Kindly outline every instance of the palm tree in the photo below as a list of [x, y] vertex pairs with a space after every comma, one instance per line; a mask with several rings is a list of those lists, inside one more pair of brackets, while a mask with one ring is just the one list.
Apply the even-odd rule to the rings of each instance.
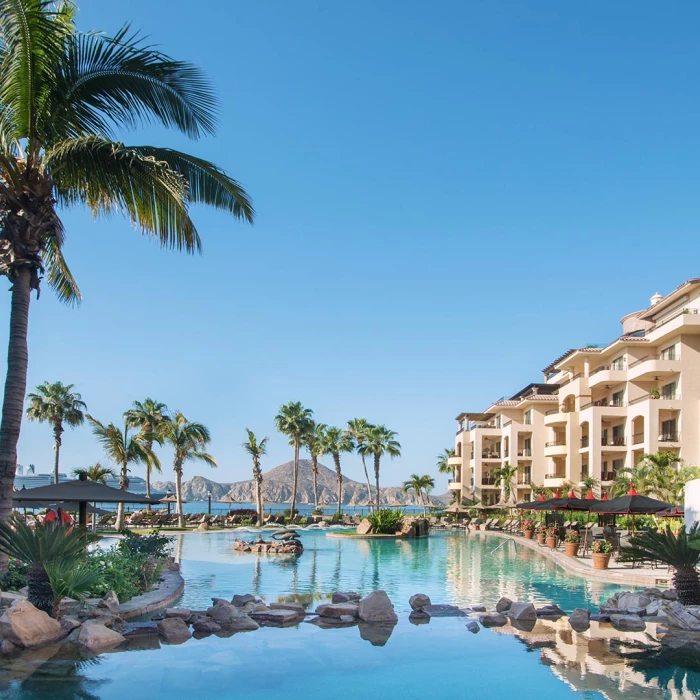
[[[38, 291], [43, 276], [63, 303], [79, 302], [80, 292], [63, 256], [65, 232], [56, 207], [86, 206], [97, 216], [120, 212], [142, 233], [156, 238], [163, 247], [194, 253], [201, 250], [201, 240], [190, 215], [190, 205], [201, 203], [220, 209], [251, 223], [255, 212], [244, 189], [215, 164], [173, 149], [148, 146], [126, 146], [113, 138], [129, 128], [155, 122], [194, 138], [215, 132], [216, 99], [211, 85], [196, 66], [170, 58], [125, 26], [112, 37], [96, 31], [78, 32], [74, 22], [76, 10], [73, 1], [0, 0], [0, 183], [0, 229], [0, 273], [9, 278], [11, 295], [7, 370], [0, 426], [0, 523], [9, 519], [27, 377], [28, 358], [27, 335], [31, 291]], [[0, 573], [7, 567], [4, 556], [0, 562]]]
[[419, 475], [414, 473], [410, 476], [409, 480], [405, 481], [402, 486], [403, 491], [407, 493], [412, 490], [421, 501], [423, 508], [425, 517], [427, 513], [427, 497], [429, 492], [434, 488], [435, 482], [434, 478], [429, 475]]
[[373, 426], [365, 418], [355, 418], [347, 422], [347, 431], [361, 457], [368, 490], [368, 503], [372, 503], [372, 493], [369, 476], [366, 464], [365, 454], [362, 449], [366, 442], [368, 433]]
[[582, 491], [581, 497], [585, 498], [586, 494], [593, 490], [597, 489], [600, 483], [598, 479], [590, 475], [586, 475], [581, 481]]
[[[93, 427], [93, 433], [101, 444], [108, 457], [120, 466], [120, 489], [128, 491], [129, 483], [129, 465], [137, 463], [152, 464], [159, 463], [154, 453], [147, 450], [142, 435], [138, 434], [134, 435], [129, 435], [129, 427], [125, 422], [123, 430], [112, 423], [105, 425], [87, 413], [86, 417]], [[124, 503], [119, 503], [117, 507], [117, 516], [115, 527], [117, 531], [123, 529], [124, 521]]]
[[514, 483], [513, 483], [518, 471], [518, 465], [511, 465], [506, 462], [500, 467], [494, 470], [493, 475], [500, 480], [504, 496], [504, 501], [508, 502], [515, 493]]
[[[152, 452], [154, 441], [162, 442], [161, 436], [163, 424], [170, 420], [167, 407], [164, 403], [156, 401], [151, 398], [146, 398], [143, 402], [133, 401], [133, 407], [125, 412], [124, 417], [129, 426], [140, 430], [143, 436], [145, 445], [148, 451]], [[146, 497], [151, 498], [151, 467], [146, 464]], [[150, 503], [147, 508], [151, 510]]]
[[190, 422], [181, 412], [177, 411], [170, 421], [163, 423], [162, 430], [163, 439], [171, 446], [174, 452], [173, 464], [176, 480], [176, 491], [178, 522], [178, 528], [184, 528], [184, 521], [182, 509], [182, 483], [183, 467], [185, 462], [197, 460], [202, 461], [212, 467], [216, 467], [217, 463], [213, 456], [204, 451], [211, 440], [209, 430], [201, 423]]
[[117, 474], [113, 469], [102, 466], [100, 462], [98, 462], [85, 469], [75, 469], [72, 473], [74, 476], [79, 477], [84, 473], [89, 481], [97, 482], [105, 484], [108, 477], [117, 478]]
[[259, 443], [254, 433], [250, 429], [246, 428], [248, 440], [241, 445], [252, 458], [253, 464], [253, 479], [255, 483], [256, 493], [256, 504], [258, 516], [258, 525], [262, 527], [264, 520], [264, 516], [262, 490], [263, 476], [260, 461], [261, 457], [266, 454], [266, 449], [268, 441], [268, 437], [263, 438]]
[[302, 436], [302, 443], [306, 448], [311, 458], [314, 498], [314, 510], [318, 510], [318, 487], [317, 483], [318, 477], [318, 461], [323, 453], [323, 442], [325, 438], [325, 431], [327, 427], [325, 424], [317, 424], [312, 421], [312, 428]]
[[336, 477], [338, 488], [338, 513], [340, 516], [342, 509], [342, 487], [343, 479], [341, 469], [341, 462], [340, 457], [341, 453], [345, 453], [352, 452], [355, 448], [353, 441], [350, 438], [348, 433], [336, 427], [328, 427], [326, 430], [323, 445], [324, 451], [332, 455], [336, 472]]
[[617, 473], [613, 491], [616, 496], [625, 495], [629, 490], [631, 484], [639, 494], [655, 497], [666, 502], [676, 502], [683, 485], [678, 483], [681, 472], [679, 465], [683, 463], [675, 451], [663, 450], [653, 454], [646, 454], [632, 467], [621, 470]]
[[36, 420], [41, 423], [46, 422], [50, 423], [53, 429], [54, 439], [54, 483], [58, 484], [59, 466], [59, 455], [62, 442], [62, 435], [64, 431], [64, 426], [75, 427], [83, 424], [86, 405], [81, 399], [81, 394], [72, 391], [74, 384], [64, 385], [60, 382], [51, 383], [45, 382], [36, 387], [36, 393], [28, 393], [27, 398], [29, 405], [26, 411], [26, 415], [29, 420]]
[[290, 514], [293, 520], [295, 513], [298, 476], [299, 452], [302, 438], [313, 429], [312, 410], [303, 407], [300, 402], [291, 402], [281, 407], [275, 418], [276, 430], [288, 436], [290, 445], [294, 446], [293, 479], [293, 484], [291, 508]]
[[369, 427], [365, 442], [361, 449], [361, 453], [367, 455], [372, 454], [374, 461], [374, 467], [376, 487], [376, 505], [377, 511], [380, 507], [380, 488], [379, 484], [380, 464], [380, 459], [384, 454], [388, 454], [392, 459], [401, 455], [400, 448], [400, 443], [394, 439], [397, 433], [388, 429], [383, 425], [378, 425]]
[[532, 483], [530, 486], [533, 498], [534, 499], [539, 499], [543, 494], [547, 495], [552, 492], [546, 487]]
[[438, 455], [436, 465], [440, 474], [452, 474], [453, 480], [456, 480], [456, 472], [455, 467], [449, 465], [449, 459], [455, 456], [455, 449], [446, 448], [442, 453]]
[[695, 549], [693, 544], [700, 535], [700, 523], [694, 523], [688, 533], [682, 527], [676, 535], [667, 527], [665, 531], [653, 532], [640, 532], [631, 539], [629, 546], [621, 548], [622, 554], [637, 559], [647, 559], [667, 565], [674, 570], [673, 578], [679, 601], [685, 605], [700, 605], [700, 579], [697, 569], [700, 559], [700, 549]]

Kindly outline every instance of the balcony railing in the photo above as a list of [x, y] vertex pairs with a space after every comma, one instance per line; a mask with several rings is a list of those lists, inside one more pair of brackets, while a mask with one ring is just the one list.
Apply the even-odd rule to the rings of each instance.
[[531, 457], [532, 455], [532, 450], [529, 448], [523, 448], [522, 450], [518, 451], [518, 457]]
[[670, 433], [665, 433], [659, 436], [659, 442], [680, 442], [680, 434], [677, 432], [668, 432]]
[[581, 448], [585, 448], [589, 447], [589, 436], [583, 436], [580, 442], [580, 446]]
[[661, 395], [653, 399], [650, 394], [646, 394], [630, 401], [629, 404], [631, 406], [647, 400], [678, 400], [682, 399], [680, 393], [676, 392], [675, 393], [666, 395]]
[[559, 387], [560, 389], [570, 383], [583, 376], [583, 372], [580, 372], [565, 380], [559, 383]]
[[635, 445], [639, 444], [644, 442], [644, 432], [640, 432], [642, 433], [637, 433], [632, 435], [632, 444]]
[[624, 436], [614, 436], [612, 437], [605, 437], [601, 438], [601, 446], [626, 446], [626, 441]]
[[612, 472], [602, 473], [601, 476], [601, 481], [614, 481], [616, 478], [616, 474], [613, 470]]
[[494, 423], [471, 423], [468, 428], [470, 431], [474, 429], [496, 429], [499, 427]]
[[602, 371], [611, 369], [611, 365], [602, 365], [598, 367], [591, 371], [590, 370], [589, 376], [592, 376]]
[[500, 459], [501, 457], [500, 453], [498, 452], [483, 452], [482, 455], [482, 459]]
[[654, 360], [677, 361], [681, 358], [675, 357], [663, 357], [662, 355], [654, 354], [650, 354], [639, 359], [630, 364], [628, 368], [632, 368], [639, 365], [644, 362]]
[[580, 407], [582, 411], [590, 407], [623, 407], [626, 405], [624, 400], [610, 400], [604, 399], [602, 400], [592, 401], [585, 404]]
[[566, 444], [566, 440], [564, 439], [559, 439], [557, 440], [556, 440], [545, 443], [545, 447], [550, 447], [565, 446]]
[[517, 480], [517, 484], [520, 485], [530, 485], [531, 483], [531, 477], [529, 476], [519, 476]]
[[545, 412], [545, 416], [552, 415], [559, 413], [559, 408], [555, 408]]
[[493, 486], [500, 485], [500, 480], [495, 477], [482, 477], [481, 482], [482, 485], [489, 485]]
[[544, 478], [547, 479], [564, 479], [566, 478], [566, 474], [562, 474], [553, 473], [549, 474], [546, 474]]

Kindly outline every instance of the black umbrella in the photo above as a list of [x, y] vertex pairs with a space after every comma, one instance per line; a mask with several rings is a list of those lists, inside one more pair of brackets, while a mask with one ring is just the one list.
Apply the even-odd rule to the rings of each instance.
[[[13, 498], [13, 506], [17, 506], [32, 509], [59, 508], [69, 513], [79, 512], [79, 502], [57, 502], [51, 503], [36, 501], [18, 501]], [[88, 514], [105, 515], [108, 511], [95, 507], [88, 503], [86, 507]]]
[[591, 512], [606, 514], [630, 515], [643, 514], [655, 514], [663, 510], [674, 508], [671, 504], [652, 498], [640, 495], [636, 492], [633, 486], [631, 486], [627, 495], [607, 501], [601, 501], [591, 506]]

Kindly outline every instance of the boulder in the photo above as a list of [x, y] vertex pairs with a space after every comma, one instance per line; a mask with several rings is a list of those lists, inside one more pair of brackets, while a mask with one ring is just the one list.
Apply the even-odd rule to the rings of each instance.
[[467, 630], [473, 633], [477, 633], [480, 631], [480, 627], [477, 621], [475, 620], [470, 620], [466, 625]]
[[250, 603], [255, 603], [261, 601], [256, 601], [255, 597], [249, 593], [244, 595], [233, 595], [230, 603], [236, 607], [242, 607]]
[[418, 593], [411, 596], [409, 600], [409, 604], [412, 610], [418, 610], [426, 606], [431, 605], [431, 601], [428, 595]]
[[365, 640], [370, 642], [372, 646], [384, 646], [388, 641], [397, 622], [390, 622], [372, 623], [360, 622], [358, 626], [361, 639]]
[[508, 614], [511, 619], [523, 622], [528, 621], [537, 621], [537, 612], [533, 604], [521, 602], [513, 602], [509, 609]]
[[192, 614], [192, 610], [188, 609], [178, 608], [167, 608], [165, 611], [165, 618], [179, 618], [185, 620], [189, 619]]
[[641, 609], [645, 609], [651, 602], [651, 598], [641, 593], [623, 592], [617, 597], [617, 608], [624, 611], [629, 611]]
[[511, 608], [512, 602], [509, 598], [505, 597], [501, 597], [496, 605], [496, 612], [501, 613], [507, 612]]
[[234, 606], [228, 603], [224, 605], [216, 605], [210, 608], [206, 611], [206, 615], [222, 627], [228, 627], [234, 624], [234, 621], [242, 617], [248, 617], [247, 615], [239, 610]]
[[76, 643], [92, 651], [98, 651], [114, 647], [126, 641], [125, 637], [115, 631], [108, 628], [97, 619], [85, 621], [80, 628], [74, 631]]
[[546, 605], [536, 610], [538, 618], [543, 618], [555, 620], [565, 616], [565, 612], [557, 605]]
[[60, 624], [63, 632], [63, 636], [67, 636], [75, 629], [79, 627], [82, 623], [78, 620], [74, 618], [68, 617], [64, 617], [60, 620]]
[[653, 587], [649, 588], [645, 588], [642, 592], [642, 594], [652, 599], [657, 598], [662, 598], [662, 592], [659, 588]]
[[364, 518], [357, 527], [356, 533], [360, 535], [370, 534], [372, 531], [372, 526], [370, 522], [367, 518]]
[[700, 620], [689, 612], [683, 605], [676, 601], [666, 601], [660, 611], [667, 616], [669, 626], [691, 631], [700, 631]]
[[323, 604], [318, 606], [315, 611], [317, 615], [325, 617], [340, 617], [346, 615], [354, 617], [357, 617], [358, 613], [358, 604], [352, 603], [337, 603], [335, 604]]
[[606, 623], [610, 622], [610, 615], [606, 614], [591, 614], [590, 617], [590, 621], [601, 622]]
[[418, 625], [427, 624], [430, 622], [430, 616], [419, 610], [413, 610], [409, 615], [409, 622], [414, 625]]
[[589, 609], [581, 608], [575, 608], [572, 612], [569, 618], [569, 625], [577, 632], [583, 632], [589, 629], [590, 627], [591, 614]]
[[256, 622], [268, 626], [282, 626], [298, 624], [300, 620], [300, 615], [294, 611], [288, 610], [268, 610], [262, 611], [257, 611], [250, 613], [249, 617]]
[[471, 606], [471, 610], [475, 612], [486, 612], [486, 607], [482, 605], [478, 604], [477, 605], [473, 605]]
[[444, 604], [438, 604], [434, 605], [430, 604], [422, 607], [421, 612], [428, 615], [430, 617], [462, 617], [467, 614], [456, 606]]
[[663, 591], [662, 596], [663, 599], [669, 601], [676, 601], [678, 597], [677, 591], [674, 589], [671, 589]]
[[27, 648], [53, 641], [62, 636], [63, 631], [59, 622], [44, 612], [39, 610], [26, 599], [17, 599], [0, 617], [0, 637], [5, 638], [17, 646]]
[[503, 626], [508, 623], [508, 618], [504, 615], [500, 613], [494, 614], [488, 614], [480, 616], [479, 621], [481, 625], [488, 628], [491, 627], [498, 627]]
[[21, 648], [16, 645], [8, 639], [2, 639], [0, 642], [0, 655], [5, 656], [12, 656], [21, 652]]
[[398, 622], [398, 617], [396, 614], [392, 603], [385, 591], [381, 590], [376, 590], [360, 600], [359, 604], [358, 613], [359, 618], [366, 622], [381, 622], [394, 623]]
[[685, 630], [680, 630], [674, 628], [661, 638], [661, 642], [664, 660], [669, 664], [673, 664], [698, 671], [700, 668], [700, 633], [692, 632]]
[[152, 622], [146, 622], [126, 623], [120, 633], [128, 640], [139, 637], [150, 636], [157, 635], [158, 632], [157, 627], [157, 623], [150, 621]]
[[254, 631], [260, 628], [260, 625], [247, 614], [243, 613], [235, 618], [225, 626], [221, 627], [233, 632], [248, 631]]
[[220, 631], [222, 628], [218, 623], [213, 620], [209, 618], [205, 618], [198, 620], [193, 623], [193, 628], [196, 633], [203, 634], [209, 634]]
[[349, 618], [349, 616], [343, 616], [343, 618], [337, 618], [317, 616], [306, 621], [317, 626], [322, 629], [332, 629], [343, 628], [353, 626], [358, 622], [356, 618]]
[[359, 602], [361, 598], [360, 594], [352, 591], [348, 592], [333, 592], [331, 602], [334, 603]]
[[114, 615], [118, 616], [120, 612], [120, 606], [119, 601], [114, 591], [110, 591], [103, 597], [97, 605], [97, 608], [102, 608], [107, 610]]
[[295, 612], [299, 615], [306, 615], [305, 607], [300, 604], [296, 603], [272, 603], [269, 605], [269, 609], [274, 610], [290, 610]]
[[188, 625], [182, 618], [176, 617], [170, 617], [158, 622], [157, 627], [158, 632], [165, 640], [168, 644], [178, 644], [188, 640], [192, 635]]
[[639, 617], [635, 615], [610, 615], [610, 621], [614, 628], [620, 631], [643, 631], [646, 627], [646, 623]]
[[255, 603], [251, 611], [249, 612], [264, 612], [270, 610], [270, 609], [266, 604], [262, 603]]
[[651, 602], [645, 609], [643, 614], [646, 616], [656, 616], [662, 613], [663, 609], [664, 603], [663, 599], [659, 598], [654, 598]]
[[346, 623], [354, 623], [355, 621], [355, 616], [351, 615], [341, 615], [339, 619], [341, 622]]
[[222, 598], [213, 597], [212, 600], [214, 606], [221, 605], [231, 605], [230, 601], [226, 599]]

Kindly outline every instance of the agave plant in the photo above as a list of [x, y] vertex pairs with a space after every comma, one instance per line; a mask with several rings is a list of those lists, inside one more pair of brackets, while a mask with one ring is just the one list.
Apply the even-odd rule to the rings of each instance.
[[86, 544], [99, 539], [86, 533], [80, 528], [59, 524], [37, 525], [33, 530], [22, 519], [15, 517], [11, 526], [0, 522], [0, 552], [17, 559], [28, 565], [28, 600], [36, 607], [51, 615], [55, 614], [57, 607], [56, 598], [61, 599], [54, 590], [47, 569], [55, 571], [54, 563], [60, 562], [72, 567], [84, 559]]
[[674, 569], [673, 578], [679, 601], [685, 605], [700, 605], [700, 577], [697, 570], [700, 559], [700, 549], [694, 549], [695, 544], [700, 536], [700, 523], [695, 523], [687, 534], [682, 527], [676, 536], [668, 526], [665, 531], [640, 533], [631, 538], [630, 545], [621, 548], [622, 555], [637, 559], [646, 559], [668, 565]]
[[44, 565], [54, 597], [52, 612], [52, 617], [59, 618], [60, 614], [60, 601], [66, 597], [81, 601], [88, 596], [101, 581], [101, 573], [90, 566], [87, 561], [77, 561], [61, 559], [56, 559]]

